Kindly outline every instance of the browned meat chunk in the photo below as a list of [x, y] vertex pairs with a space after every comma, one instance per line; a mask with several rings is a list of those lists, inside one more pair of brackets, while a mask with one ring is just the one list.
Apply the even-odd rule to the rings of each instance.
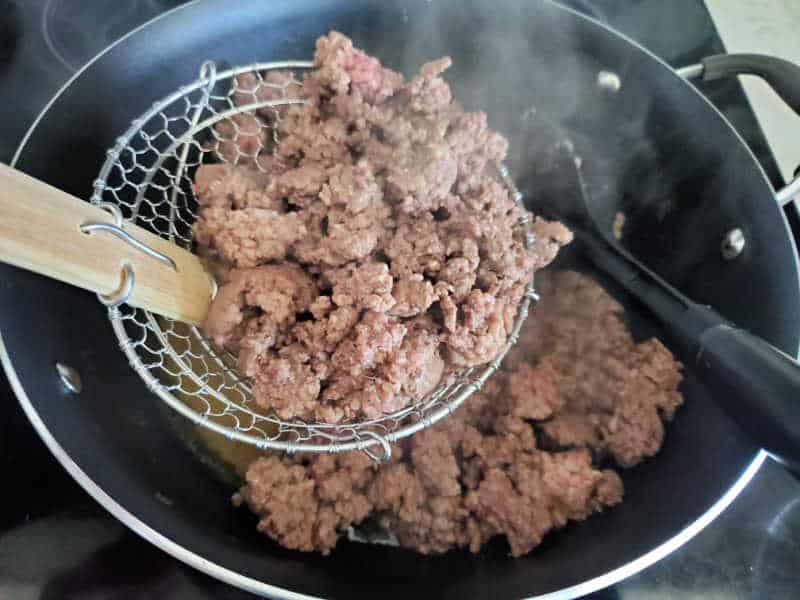
[[[359, 318], [359, 311], [350, 305], [329, 310], [326, 316], [316, 316], [316, 320], [310, 320], [297, 323], [293, 331], [294, 336], [312, 353], [316, 354], [323, 353], [332, 353], [345, 336], [351, 332]], [[311, 310], [313, 315], [316, 306], [312, 305]], [[324, 296], [326, 300], [330, 303], [330, 297]], [[317, 307], [317, 311], [322, 310]]]
[[319, 205], [302, 213], [306, 218], [306, 227], [309, 235], [295, 246], [294, 252], [300, 262], [311, 265], [332, 266], [341, 266], [351, 261], [364, 259], [374, 251], [385, 231], [385, 223], [390, 214], [390, 209], [382, 203], [375, 203], [367, 209], [355, 214], [340, 208], [332, 208], [328, 210], [320, 210]]
[[383, 199], [383, 192], [374, 175], [368, 162], [362, 161], [354, 165], [337, 165], [329, 170], [329, 178], [319, 194], [319, 198], [324, 205], [331, 207], [340, 207], [353, 213], [360, 213]]
[[486, 115], [482, 112], [454, 114], [447, 130], [446, 138], [458, 160], [458, 170], [459, 176], [457, 190], [461, 193], [467, 192], [483, 182], [482, 174], [489, 161], [496, 161], [504, 159], [507, 151], [508, 143], [503, 137], [488, 129]]
[[535, 240], [535, 250], [534, 255], [536, 262], [535, 264], [536, 268], [541, 268], [552, 262], [561, 246], [568, 244], [572, 239], [572, 235], [570, 231], [559, 222], [549, 221], [536, 217], [533, 222], [533, 232]]
[[468, 296], [461, 308], [461, 320], [445, 338], [451, 363], [460, 366], [475, 366], [489, 361], [498, 354], [507, 340], [508, 334], [503, 316], [504, 300], [475, 289]]
[[366, 309], [376, 312], [387, 312], [395, 303], [395, 299], [391, 296], [393, 280], [385, 263], [377, 262], [368, 262], [360, 265], [352, 264], [337, 270], [326, 272], [326, 276], [333, 286], [332, 301], [339, 306], [352, 306], [359, 310]]
[[403, 212], [418, 214], [424, 211], [435, 210], [449, 192], [456, 180], [457, 174], [457, 164], [446, 143], [435, 145], [418, 145], [396, 156], [394, 161], [387, 165], [387, 191], [391, 199], [398, 202]]
[[395, 319], [384, 314], [368, 311], [354, 329], [353, 333], [340, 343], [332, 357], [333, 363], [337, 371], [356, 376], [383, 362], [399, 348], [408, 329]]
[[374, 467], [365, 455], [350, 454], [335, 456], [322, 456], [310, 470], [298, 465], [285, 465], [276, 457], [261, 458], [247, 473], [248, 484], [234, 500], [238, 502], [245, 502], [260, 515], [258, 530], [274, 538], [288, 548], [308, 551], [321, 548], [326, 555], [334, 547], [341, 532], [351, 524], [361, 522], [370, 512], [372, 505], [365, 495], [359, 491], [372, 477]]
[[417, 401], [421, 399], [438, 385], [444, 372], [445, 365], [439, 350], [440, 341], [429, 321], [413, 321], [400, 347], [383, 366], [381, 370], [384, 377], [389, 381], [400, 386], [401, 392]]
[[315, 282], [299, 267], [288, 265], [271, 265], [250, 269], [235, 270], [231, 272], [229, 282], [220, 287], [203, 326], [206, 333], [220, 346], [226, 345], [238, 327], [245, 319], [244, 308], [254, 307], [260, 310], [275, 324], [282, 327], [293, 323], [297, 314], [306, 310], [317, 295]]
[[614, 504], [621, 499], [622, 483], [614, 473], [597, 471], [592, 467], [589, 452], [573, 451], [559, 454], [535, 453], [527, 459], [520, 460], [507, 470], [489, 469], [477, 489], [466, 496], [465, 503], [473, 514], [482, 540], [487, 540], [498, 534], [504, 534], [508, 540], [512, 555], [519, 556], [527, 553], [540, 543], [544, 534], [551, 529], [565, 525], [568, 520], [582, 520], [606, 504]]
[[294, 163], [314, 163], [327, 167], [349, 162], [353, 157], [348, 142], [347, 124], [341, 118], [333, 117], [323, 120], [311, 110], [312, 105], [308, 103], [302, 107], [296, 106], [289, 108], [279, 125], [280, 142], [275, 150], [275, 154], [284, 160]]
[[277, 175], [271, 182], [269, 190], [271, 195], [276, 198], [285, 199], [288, 205], [306, 208], [315, 203], [319, 194], [329, 177], [328, 171], [315, 163], [309, 162], [299, 167], [289, 169]]
[[403, 82], [401, 75], [383, 67], [377, 59], [369, 56], [359, 49], [354, 48], [351, 40], [338, 32], [333, 32], [327, 36], [320, 37], [316, 42], [315, 63], [316, 69], [309, 79], [313, 81], [312, 93], [318, 89], [329, 89], [335, 94], [343, 96], [356, 95], [370, 104], [378, 104], [393, 95]]
[[253, 376], [253, 394], [257, 403], [265, 408], [272, 408], [283, 420], [306, 415], [315, 408], [321, 387], [321, 377], [315, 369], [310, 356], [302, 347], [286, 346], [276, 353], [270, 352], [258, 355], [255, 360], [255, 366], [249, 374]]
[[194, 192], [201, 207], [214, 207], [227, 209], [258, 208], [278, 210], [282, 207], [280, 201], [267, 193], [267, 187], [271, 178], [257, 169], [251, 168], [235, 168], [226, 163], [201, 165], [196, 172], [194, 182]]
[[306, 227], [297, 213], [284, 214], [275, 210], [256, 208], [247, 208], [231, 211], [214, 207], [210, 207], [201, 211], [199, 217], [194, 226], [194, 234], [196, 242], [213, 248], [226, 260], [236, 267], [253, 267], [270, 261], [283, 260], [290, 252], [294, 244], [303, 239], [307, 232]]
[[400, 317], [412, 317], [426, 312], [436, 299], [434, 288], [430, 281], [425, 280], [421, 274], [416, 273], [409, 276], [400, 278], [393, 286], [392, 293], [396, 303], [389, 310], [390, 314]]
[[541, 362], [535, 367], [528, 363], [521, 364], [518, 369], [510, 374], [509, 381], [509, 394], [513, 404], [512, 413], [516, 416], [526, 419], [541, 420], [549, 418], [562, 407], [564, 402], [559, 393], [559, 374], [553, 366], [546, 360]]
[[322, 395], [322, 400], [314, 414], [317, 419], [324, 422], [338, 422], [344, 420], [351, 419], [356, 415], [362, 415], [368, 419], [375, 419], [398, 410], [408, 403], [408, 399], [400, 394], [399, 386], [376, 376], [363, 373], [354, 375], [347, 373], [339, 373], [331, 378], [331, 382]]
[[423, 64], [418, 75], [413, 78], [403, 91], [408, 100], [409, 107], [412, 111], [429, 114], [434, 114], [448, 109], [452, 98], [449, 86], [439, 76], [451, 66], [452, 62], [449, 57], [446, 57]]
[[664, 433], [662, 418], [670, 418], [683, 399], [677, 388], [681, 380], [681, 366], [661, 343], [653, 339], [637, 344], [627, 331], [621, 318], [622, 308], [598, 286], [586, 278], [575, 273], [564, 272], [536, 278], [543, 296], [536, 308], [536, 317], [512, 353], [516, 355], [526, 350], [548, 360], [557, 372], [559, 393], [563, 407], [552, 420], [540, 426], [550, 442], [559, 447], [587, 447], [610, 454], [622, 466], [631, 466], [656, 453], [661, 445]]
[[578, 412], [562, 411], [549, 420], [539, 425], [549, 443], [558, 447], [599, 447], [601, 442], [598, 427], [599, 419], [588, 414]]
[[440, 235], [439, 229], [431, 214], [425, 214], [417, 219], [402, 219], [385, 249], [386, 254], [391, 260], [391, 273], [396, 277], [410, 276], [416, 274], [434, 275], [440, 271], [445, 261], [446, 246]]

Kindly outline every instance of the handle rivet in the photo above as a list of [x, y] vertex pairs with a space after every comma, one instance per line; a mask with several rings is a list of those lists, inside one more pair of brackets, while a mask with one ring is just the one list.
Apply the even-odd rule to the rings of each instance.
[[746, 242], [743, 231], [739, 228], [734, 228], [724, 235], [721, 245], [721, 251], [722, 255], [725, 260], [731, 260], [739, 256], [742, 252], [746, 244]]
[[598, 72], [597, 79], [597, 86], [601, 89], [607, 92], [615, 93], [619, 91], [621, 87], [621, 80], [618, 74], [611, 71], [602, 70]]
[[56, 369], [59, 377], [62, 383], [67, 390], [75, 394], [79, 394], [82, 390], [83, 387], [81, 378], [78, 372], [73, 368], [61, 363], [56, 363]]

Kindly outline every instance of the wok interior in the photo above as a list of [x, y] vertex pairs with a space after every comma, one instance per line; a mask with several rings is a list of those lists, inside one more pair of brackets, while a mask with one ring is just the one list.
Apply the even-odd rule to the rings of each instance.
[[[796, 273], [779, 266], [792, 243], [776, 238], [777, 213], [765, 207], [764, 183], [746, 151], [700, 97], [686, 90], [671, 73], [623, 40], [549, 3], [496, 2], [488, 13], [479, 2], [420, 2], [352, 3], [275, 2], [268, 10], [260, 2], [242, 2], [219, 20], [215, 3], [193, 5], [152, 25], [148, 36], [134, 36], [111, 52], [73, 84], [41, 122], [17, 166], [71, 192], [84, 194], [115, 135], [155, 99], [193, 79], [201, 61], [210, 57], [234, 64], [309, 57], [315, 37], [336, 28], [392, 67], [407, 72], [432, 57], [450, 54], [455, 65], [448, 76], [456, 95], [468, 108], [486, 110], [491, 126], [511, 138], [509, 169], [533, 198], [539, 184], [529, 165], [543, 146], [529, 123], [532, 115], [544, 115], [569, 134], [582, 160], [597, 212], [610, 220], [621, 207], [627, 213], [626, 239], [639, 257], [692, 297], [715, 305], [721, 312], [787, 350], [794, 351], [798, 301]], [[0, 290], [3, 313], [3, 338], [28, 398], [57, 443], [91, 481], [137, 519], [185, 549], [228, 570], [285, 589], [319, 596], [405, 598], [409, 594], [522, 597], [569, 587], [619, 568], [667, 541], [708, 510], [740, 476], [757, 453], [710, 398], [689, 367], [682, 390], [687, 400], [670, 427], [659, 456], [622, 473], [627, 495], [621, 506], [551, 535], [529, 556], [511, 561], [500, 543], [475, 556], [463, 551], [428, 557], [400, 549], [344, 543], [328, 558], [284, 550], [255, 532], [255, 518], [245, 509], [232, 509], [229, 498], [234, 489], [214, 461], [200, 460], [175, 427], [171, 413], [129, 368], [100, 307], [90, 295], [3, 266], [0, 277], [14, 277], [14, 289]], [[734, 265], [719, 258], [717, 235], [732, 223], [744, 220], [752, 233], [752, 250]], [[55, 379], [40, 375], [65, 356], [81, 370], [85, 390], [78, 398], [66, 397]], [[615, 70], [624, 82], [618, 94], [607, 94], [595, 85], [599, 69]], [[629, 304], [629, 318], [636, 336], [652, 334], [648, 319]], [[84, 119], [80, 134], [64, 115], [77, 111]], [[33, 335], [39, 342], [35, 353], [23, 351]]]

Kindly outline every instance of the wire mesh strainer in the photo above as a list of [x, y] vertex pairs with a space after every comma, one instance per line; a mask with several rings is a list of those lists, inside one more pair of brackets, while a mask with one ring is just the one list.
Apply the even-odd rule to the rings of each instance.
[[[218, 72], [213, 62], [203, 63], [199, 79], [160, 101], [134, 122], [109, 151], [94, 187], [92, 203], [116, 206], [125, 219], [187, 249], [192, 248], [192, 226], [198, 208], [191, 189], [194, 172], [201, 163], [221, 160], [235, 163], [246, 158], [255, 159], [264, 147], [264, 140], [277, 142], [280, 107], [304, 102], [291, 94], [297, 93], [300, 74], [314, 65], [306, 60], [250, 64]], [[519, 308], [511, 337], [501, 353], [489, 364], [457, 371], [425, 398], [401, 410], [375, 420], [341, 424], [314, 423], [282, 419], [257, 407], [247, 381], [237, 373], [235, 357], [214, 347], [199, 328], [156, 315], [124, 303], [109, 309], [111, 324], [132, 367], [164, 402], [191, 421], [233, 439], [267, 449], [287, 451], [335, 452], [361, 449], [377, 460], [390, 458], [392, 442], [414, 433], [451, 413], [497, 369], [505, 354], [516, 341], [531, 300], [536, 298], [532, 280]], [[257, 120], [244, 117], [257, 111], [266, 116], [267, 138], [250, 129]], [[520, 205], [521, 197], [503, 165], [498, 165], [498, 175]], [[528, 218], [520, 220], [528, 247], [533, 241]], [[251, 72], [247, 86], [240, 85], [236, 76]], [[291, 73], [291, 77], [272, 77], [275, 72]]]

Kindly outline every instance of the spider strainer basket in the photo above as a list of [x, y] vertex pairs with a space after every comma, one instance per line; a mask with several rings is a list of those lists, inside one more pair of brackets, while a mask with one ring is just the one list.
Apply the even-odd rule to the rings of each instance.
[[[192, 249], [192, 227], [197, 209], [191, 183], [197, 167], [206, 162], [236, 162], [256, 158], [266, 145], [277, 142], [280, 107], [304, 102], [298, 95], [301, 73], [314, 65], [309, 61], [291, 61], [254, 64], [218, 72], [213, 62], [202, 65], [199, 79], [160, 101], [133, 123], [109, 152], [94, 186], [92, 202], [118, 208], [124, 221], [135, 223], [186, 249]], [[154, 393], [181, 415], [232, 440], [253, 444], [260, 448], [287, 451], [332, 452], [362, 450], [377, 460], [390, 458], [390, 443], [423, 429], [451, 413], [497, 369], [508, 349], [515, 343], [535, 293], [531, 282], [521, 303], [507, 347], [488, 365], [456, 371], [422, 400], [379, 419], [354, 423], [332, 424], [283, 419], [256, 406], [247, 380], [237, 373], [235, 357], [213, 346], [199, 328], [162, 317], [124, 303], [109, 308], [109, 319], [130, 364]], [[522, 199], [503, 165], [498, 165], [498, 175], [520, 204]], [[261, 115], [266, 136], [252, 130], [255, 112]], [[527, 217], [521, 223], [528, 246], [534, 242]]]

